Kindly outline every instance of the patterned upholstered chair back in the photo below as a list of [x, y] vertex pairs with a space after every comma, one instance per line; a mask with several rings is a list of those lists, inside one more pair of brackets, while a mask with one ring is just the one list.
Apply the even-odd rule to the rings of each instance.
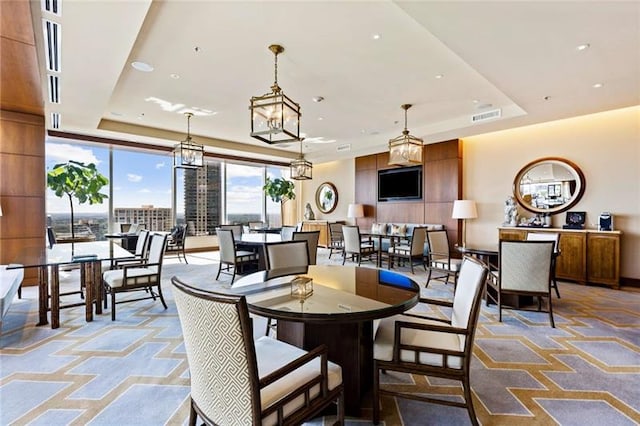
[[544, 294], [549, 293], [550, 289], [550, 276], [552, 255], [554, 248], [554, 241], [508, 241], [504, 240], [500, 242], [500, 260], [499, 283], [501, 289], [506, 290], [543, 293]]
[[308, 245], [306, 240], [301, 241], [292, 241], [272, 243], [266, 244], [266, 254], [267, 270], [303, 266], [309, 266], [309, 261], [307, 245]]
[[260, 413], [260, 395], [254, 395], [252, 381], [257, 382], [257, 366], [250, 322], [245, 298], [198, 291], [184, 284], [174, 277], [172, 280], [175, 300], [183, 333], [190, 373], [191, 385], [191, 396], [202, 416], [214, 424], [223, 425], [248, 425], [254, 423], [254, 413]]

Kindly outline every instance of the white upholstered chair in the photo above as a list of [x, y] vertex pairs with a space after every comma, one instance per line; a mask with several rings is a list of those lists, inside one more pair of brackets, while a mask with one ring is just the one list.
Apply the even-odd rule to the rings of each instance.
[[359, 266], [363, 257], [367, 257], [370, 261], [372, 256], [377, 256], [377, 251], [372, 241], [363, 242], [360, 233], [358, 226], [350, 226], [344, 225], [342, 228], [344, 241], [343, 260], [342, 264], [344, 265], [347, 257], [350, 256], [353, 261], [356, 258]]
[[[225, 273], [232, 275], [231, 282], [235, 279], [236, 271], [238, 270], [242, 271], [243, 267], [252, 263], [257, 263], [259, 256], [257, 253], [250, 251], [236, 250], [234, 236], [234, 232], [230, 229], [218, 229], [217, 234], [219, 242], [220, 259], [218, 272], [216, 276], [216, 281], [222, 272], [224, 266]], [[233, 269], [231, 273], [231, 268]]]
[[321, 346], [309, 352], [268, 337], [262, 337], [254, 341], [251, 321], [244, 296], [232, 296], [209, 292], [189, 286], [172, 277], [173, 291], [183, 333], [190, 373], [191, 387], [189, 425], [195, 425], [198, 416], [208, 425], [298, 425], [314, 417], [332, 404], [338, 404], [338, 423], [343, 425], [344, 417], [342, 374], [340, 366], [327, 361], [327, 346]]
[[120, 268], [127, 264], [138, 263], [146, 261], [148, 256], [150, 237], [150, 232], [147, 230], [140, 230], [136, 244], [136, 247], [134, 253], [131, 257], [121, 258], [117, 259], [112, 262], [108, 261], [103, 262], [102, 268], [104, 272], [109, 269]]
[[295, 226], [282, 226], [281, 229], [280, 234], [282, 242], [283, 241], [291, 241], [293, 238], [293, 233], [297, 231], [297, 227]]
[[461, 264], [461, 259], [451, 258], [448, 235], [446, 230], [432, 230], [427, 232], [427, 239], [429, 248], [427, 265], [428, 269], [427, 286], [432, 278], [432, 273], [435, 272], [439, 276], [434, 280], [440, 280], [444, 278], [444, 282], [448, 283], [451, 277], [453, 280], [454, 288], [455, 288]]
[[551, 285], [551, 265], [554, 247], [553, 241], [515, 241], [501, 240], [499, 250], [499, 270], [492, 273], [492, 279], [487, 281], [487, 285], [493, 289], [493, 293], [487, 289], [487, 305], [490, 299], [497, 303], [499, 312], [499, 321], [502, 321], [502, 311], [503, 307], [502, 296], [506, 294], [531, 296], [538, 297], [538, 311], [541, 311], [541, 298], [546, 297], [548, 301], [548, 312], [551, 326], [555, 327], [552, 308]]
[[413, 230], [410, 242], [407, 244], [392, 245], [388, 250], [388, 268], [391, 268], [395, 259], [404, 259], [408, 260], [411, 269], [411, 273], [414, 273], [413, 265], [417, 262], [422, 264], [426, 272], [426, 266], [425, 262], [424, 249], [427, 227], [415, 227]]
[[[470, 383], [470, 364], [476, 327], [480, 309], [482, 292], [487, 273], [485, 265], [472, 258], [465, 258], [462, 263], [457, 284], [452, 302], [421, 298], [419, 302], [451, 307], [451, 316], [449, 320], [406, 314], [386, 318], [381, 321], [376, 334], [374, 345], [373, 423], [378, 424], [380, 416], [380, 394], [386, 394], [428, 402], [467, 408], [470, 419], [474, 425], [478, 424], [473, 406]], [[388, 371], [396, 371], [455, 380], [463, 384], [464, 402], [448, 399], [440, 399], [426, 395], [406, 394], [401, 391], [381, 388], [379, 374]]]
[[[158, 296], [166, 310], [167, 306], [164, 300], [161, 287], [161, 276], [163, 256], [166, 248], [167, 238], [167, 234], [153, 234], [150, 247], [148, 259], [139, 263], [128, 264], [119, 269], [110, 270], [103, 273], [103, 282], [105, 293], [111, 295], [111, 314], [112, 320], [115, 320], [116, 314], [116, 304], [141, 300], [150, 299], [156, 300]], [[134, 299], [126, 299], [116, 303], [116, 293], [138, 291], [143, 290], [147, 292], [145, 296]]]

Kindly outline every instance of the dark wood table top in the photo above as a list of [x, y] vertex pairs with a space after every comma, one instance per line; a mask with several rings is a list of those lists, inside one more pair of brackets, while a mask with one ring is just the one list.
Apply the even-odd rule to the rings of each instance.
[[[306, 270], [274, 271], [263, 271], [248, 275], [236, 281], [230, 291], [234, 294], [242, 294], [246, 296], [249, 309], [253, 313], [273, 318], [292, 321], [319, 323], [336, 323], [369, 321], [390, 316], [404, 312], [417, 304], [419, 296], [419, 285], [407, 276], [387, 270], [353, 266], [323, 265], [311, 265]], [[302, 275], [313, 279], [313, 293], [305, 297], [292, 296], [291, 280]]]

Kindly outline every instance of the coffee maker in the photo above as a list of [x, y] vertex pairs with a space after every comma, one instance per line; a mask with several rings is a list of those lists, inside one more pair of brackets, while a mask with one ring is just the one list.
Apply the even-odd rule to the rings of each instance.
[[612, 231], [613, 229], [613, 217], [611, 213], [609, 212], [602, 212], [599, 217], [598, 226], [598, 230], [601, 231]]

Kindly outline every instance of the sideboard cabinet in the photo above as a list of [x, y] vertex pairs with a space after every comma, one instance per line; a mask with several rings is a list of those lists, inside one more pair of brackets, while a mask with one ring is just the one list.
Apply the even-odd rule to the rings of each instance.
[[320, 231], [318, 245], [322, 247], [328, 248], [330, 243], [330, 232], [329, 228], [330, 224], [337, 223], [343, 223], [339, 221], [313, 220], [308, 221], [303, 221], [302, 231]]
[[541, 232], [560, 233], [559, 247], [561, 254], [557, 257], [556, 272], [557, 278], [574, 281], [581, 283], [593, 283], [609, 285], [614, 288], [619, 288], [620, 252], [620, 245], [621, 231], [573, 230], [550, 228], [532, 228], [500, 227], [499, 232], [499, 239], [525, 240], [529, 232]]

